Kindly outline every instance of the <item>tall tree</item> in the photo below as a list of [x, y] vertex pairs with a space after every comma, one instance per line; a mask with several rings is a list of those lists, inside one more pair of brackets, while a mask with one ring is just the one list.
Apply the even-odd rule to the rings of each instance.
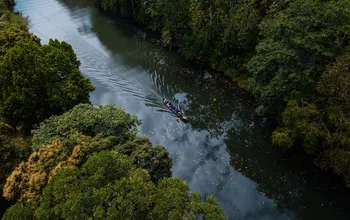
[[0, 63], [0, 113], [14, 129], [20, 124], [24, 131], [28, 132], [34, 124], [38, 123], [52, 115], [59, 114], [70, 109], [75, 105], [82, 102], [89, 103], [89, 94], [94, 88], [89, 80], [81, 75], [79, 68], [80, 63], [77, 59], [72, 48], [69, 44], [55, 40], [50, 40], [48, 45], [42, 46], [34, 42], [26, 42], [20, 41], [15, 46], [8, 50]]
[[111, 150], [130, 156], [132, 162], [136, 167], [145, 169], [155, 183], [163, 179], [171, 176], [171, 168], [172, 162], [168, 152], [164, 147], [160, 146], [153, 147], [147, 138], [136, 137], [136, 124], [139, 122], [136, 117], [130, 115], [123, 110], [111, 105], [95, 107], [89, 104], [80, 104], [62, 115], [49, 118], [42, 123], [38, 129], [33, 132], [32, 146], [35, 151], [31, 154], [29, 158], [18, 165], [7, 179], [3, 192], [4, 197], [9, 200], [18, 200], [30, 202], [35, 204], [39, 204], [39, 197], [43, 188], [47, 185], [49, 179], [56, 175], [60, 170], [66, 167], [78, 167], [85, 163], [91, 154], [102, 151]]
[[37, 36], [31, 34], [25, 29], [20, 28], [8, 27], [0, 32], [0, 46], [1, 44], [0, 51], [0, 60], [1, 60], [8, 50], [16, 45], [19, 41], [30, 42], [34, 42], [40, 45], [40, 39], [36, 37]]
[[41, 123], [39, 128], [33, 130], [32, 149], [37, 151], [42, 147], [57, 139], [62, 141], [67, 151], [72, 151], [73, 147], [77, 144], [76, 139], [81, 135], [89, 136], [93, 137], [97, 135], [104, 137], [114, 136], [118, 138], [119, 143], [123, 144], [128, 140], [133, 140], [136, 135], [137, 128], [135, 127], [141, 123], [136, 117], [125, 112], [124, 110], [113, 105], [99, 106], [95, 106], [88, 104], [79, 104], [69, 111], [61, 115], [52, 117]]
[[326, 169], [329, 168], [334, 170], [337, 174], [345, 177], [348, 185], [350, 188], [350, 53], [347, 53], [338, 58], [336, 62], [327, 66], [326, 70], [322, 75], [317, 87], [318, 95], [317, 99], [301, 99], [289, 101], [286, 110], [282, 113], [283, 119], [282, 126], [274, 132], [272, 137], [274, 144], [289, 148], [293, 147], [298, 140], [302, 141], [304, 147], [306, 152], [316, 157], [316, 164]]
[[29, 156], [31, 152], [30, 144], [30, 140], [19, 136], [14, 136], [16, 135], [10, 136], [1, 134], [1, 121], [0, 124], [0, 161], [1, 159], [0, 168], [0, 190], [2, 190], [7, 178], [11, 173], [21, 162], [21, 161], [26, 160]]
[[350, 2], [346, 0], [333, 1], [307, 0], [295, 0], [284, 10], [271, 16], [260, 25], [261, 33], [264, 38], [257, 47], [257, 53], [248, 64], [248, 68], [252, 74], [251, 83], [251, 90], [261, 97], [261, 105], [258, 109], [259, 113], [277, 115], [283, 111], [286, 100], [302, 96], [304, 97], [314, 93], [317, 82], [326, 64], [342, 52], [343, 48], [348, 44], [348, 38], [350, 26]]
[[200, 198], [197, 194], [190, 196], [188, 192], [188, 187], [183, 181], [173, 178], [162, 180], [157, 186], [150, 181], [150, 177], [145, 170], [137, 169], [132, 166], [132, 161], [127, 157], [112, 151], [105, 151], [91, 156], [81, 169], [73, 168], [68, 168], [61, 171], [52, 179], [44, 190], [41, 198], [41, 202], [38, 211], [38, 219], [56, 219], [58, 218], [69, 219], [85, 218], [92, 217], [100, 219], [179, 219], [184, 218], [195, 219], [196, 216], [201, 216], [205, 219], [225, 219], [222, 211], [213, 198], [208, 198], [208, 202], [202, 202]]
[[117, 147], [117, 151], [123, 154], [129, 155], [132, 160], [134, 164], [139, 168], [147, 170], [150, 175], [153, 182], [157, 182], [166, 177], [171, 177], [171, 173], [172, 161], [167, 150], [161, 146], [157, 146], [153, 147], [148, 138], [137, 137], [134, 140], [126, 142], [126, 143]]
[[15, 219], [28, 220], [33, 220], [34, 212], [34, 207], [30, 204], [25, 204], [17, 203], [8, 209], [7, 209], [3, 217], [2, 216], [2, 220], [11, 220]]

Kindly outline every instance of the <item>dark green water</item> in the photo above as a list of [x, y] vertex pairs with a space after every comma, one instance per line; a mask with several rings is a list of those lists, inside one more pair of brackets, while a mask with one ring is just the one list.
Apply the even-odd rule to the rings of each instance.
[[[72, 45], [82, 63], [81, 70], [96, 85], [96, 90], [91, 96], [91, 102], [105, 104], [111, 103], [125, 107], [126, 111], [137, 115], [142, 121], [139, 134], [148, 136], [153, 144], [165, 145], [173, 159], [173, 175], [184, 179], [189, 185], [192, 191], [198, 191], [206, 195], [214, 193], [229, 219], [349, 219], [349, 192], [340, 181], [320, 171], [311, 164], [302, 163], [303, 159], [296, 155], [290, 155], [272, 147], [270, 141], [270, 135], [264, 120], [254, 115], [254, 103], [240, 89], [232, 87], [222, 78], [213, 76], [210, 72], [191, 65], [181, 60], [178, 56], [159, 47], [157, 38], [151, 34], [134, 25], [122, 20], [113, 20], [102, 14], [87, 0], [17, 0], [16, 9], [29, 18], [31, 31], [40, 37], [45, 44], [50, 37], [66, 41]], [[182, 101], [184, 110], [190, 119], [188, 124], [179, 121], [168, 112], [160, 102], [163, 95], [174, 101]]]

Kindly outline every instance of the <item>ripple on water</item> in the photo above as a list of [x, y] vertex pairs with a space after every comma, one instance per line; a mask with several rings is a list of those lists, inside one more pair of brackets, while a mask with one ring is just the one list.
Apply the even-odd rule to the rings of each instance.
[[[152, 35], [125, 21], [112, 20], [98, 12], [89, 1], [79, 0], [72, 1], [64, 0], [17, 0], [16, 8], [30, 19], [30, 30], [40, 37], [45, 44], [50, 37], [64, 40], [71, 44], [81, 62], [81, 71], [90, 78], [97, 88], [90, 98], [93, 103], [107, 104], [111, 103], [124, 107], [129, 112], [137, 115], [142, 121], [139, 134], [148, 136], [153, 144], [161, 144], [167, 148], [173, 160], [172, 175], [185, 179], [192, 191], [198, 191], [206, 195], [215, 194], [222, 208], [230, 219], [325, 219], [329, 218], [347, 219], [349, 212], [348, 196], [341, 187], [332, 191], [321, 183], [330, 182], [327, 178], [323, 178], [318, 169], [313, 172], [302, 172], [300, 160], [292, 155], [286, 155], [271, 147], [268, 132], [262, 119], [256, 118], [253, 111], [254, 105], [241, 90], [231, 87], [229, 83], [200, 68], [189, 65], [175, 55], [155, 45], [160, 41], [153, 39]], [[170, 112], [163, 112], [158, 110], [167, 111], [160, 100], [163, 96], [175, 102], [181, 102], [184, 110], [191, 120], [187, 124], [177, 121]]]

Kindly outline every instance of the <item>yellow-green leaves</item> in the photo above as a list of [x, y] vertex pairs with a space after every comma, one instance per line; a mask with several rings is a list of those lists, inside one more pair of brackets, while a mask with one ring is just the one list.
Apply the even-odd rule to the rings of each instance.
[[81, 135], [89, 136], [93, 137], [100, 134], [103, 137], [114, 136], [118, 138], [117, 142], [123, 143], [128, 140], [132, 140], [135, 136], [137, 130], [136, 126], [141, 122], [135, 117], [125, 112], [124, 110], [113, 105], [99, 106], [93, 106], [89, 104], [79, 104], [69, 111], [59, 116], [54, 116], [42, 123], [41, 123], [39, 128], [33, 131], [32, 148], [37, 151], [44, 145], [50, 143], [56, 139], [60, 139], [63, 143], [68, 151], [71, 151], [76, 144], [77, 138]]
[[141, 169], [137, 169], [131, 165], [131, 160], [126, 156], [121, 155], [113, 151], [105, 151], [93, 155], [88, 160], [81, 168], [66, 168], [52, 178], [43, 192], [38, 210], [38, 219], [54, 219], [61, 218], [68, 219], [87, 218], [93, 216], [98, 219], [178, 219], [202, 216], [205, 219], [225, 219], [221, 210], [218, 205], [212, 197], [208, 197], [206, 203], [192, 197], [190, 197], [187, 184], [176, 178], [163, 179], [156, 185], [151, 181], [146, 171]]

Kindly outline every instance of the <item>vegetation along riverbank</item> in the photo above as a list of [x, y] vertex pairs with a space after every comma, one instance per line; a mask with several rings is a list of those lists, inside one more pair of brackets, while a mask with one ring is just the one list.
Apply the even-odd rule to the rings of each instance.
[[338, 175], [342, 175], [350, 188], [350, 63], [349, 41], [350, 21], [350, 2], [346, 0], [329, 1], [313, 0], [272, 0], [266, 1], [250, 0], [246, 1], [208, 0], [166, 0], [162, 1], [154, 0], [95, 0], [104, 11], [131, 19], [161, 34], [161, 41], [164, 46], [177, 51], [185, 58], [203, 64], [208, 64], [214, 69], [222, 70], [227, 76], [245, 78], [247, 89], [259, 98], [259, 107], [255, 110], [258, 114], [278, 119], [279, 125], [272, 135], [272, 143], [288, 150], [294, 147], [302, 147], [306, 153], [312, 155], [316, 165], [324, 169], [331, 169]]
[[1, 159], [0, 172], [0, 185], [3, 197], [12, 202], [7, 203], [1, 200], [1, 212], [11, 205], [3, 215], [2, 219], [110, 219], [195, 219], [201, 216], [205, 219], [226, 219], [213, 196], [208, 196], [204, 201], [199, 193], [190, 193], [187, 184], [180, 179], [171, 177], [171, 169], [172, 161], [167, 150], [161, 146], [152, 146], [148, 138], [136, 136], [137, 126], [141, 123], [136, 117], [113, 105], [95, 106], [90, 105], [89, 95], [95, 89], [90, 80], [82, 75], [79, 69], [80, 63], [69, 43], [51, 40], [45, 45], [41, 45], [40, 39], [28, 32], [27, 22], [21, 16], [10, 11], [14, 4], [13, 0], [0, 0], [0, 155]]

